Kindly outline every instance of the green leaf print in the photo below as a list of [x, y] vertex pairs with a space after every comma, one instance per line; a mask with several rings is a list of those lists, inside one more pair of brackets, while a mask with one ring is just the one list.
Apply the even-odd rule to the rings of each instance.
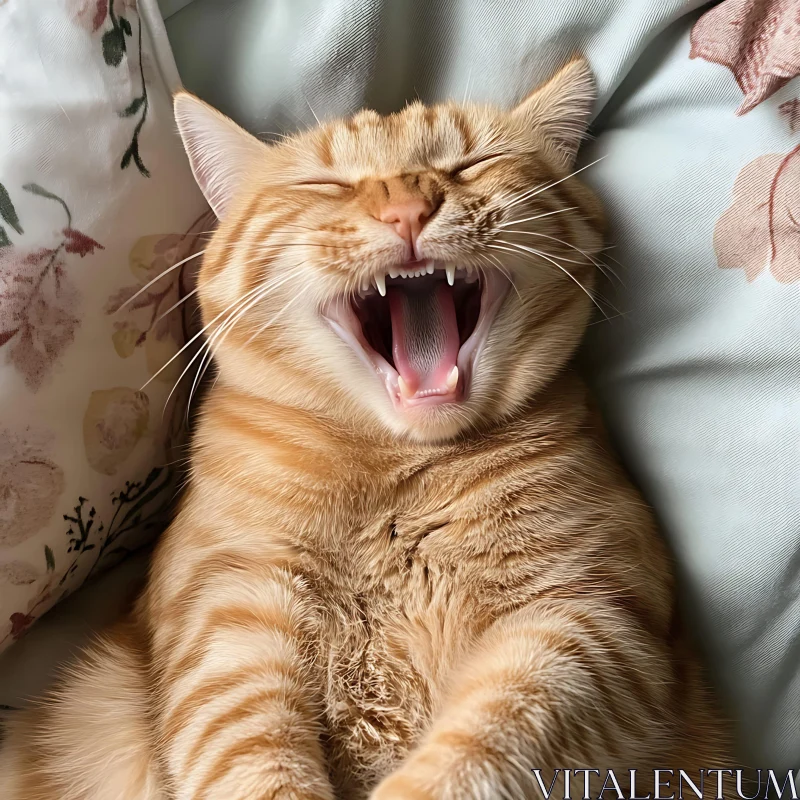
[[125, 37], [122, 28], [113, 28], [105, 33], [102, 38], [102, 46], [103, 56], [106, 64], [114, 67], [119, 66], [126, 51]]
[[45, 545], [44, 548], [45, 552], [46, 566], [48, 572], [55, 572], [55, 561], [54, 554], [52, 550], [49, 546]]
[[18, 234], [22, 235], [23, 231], [17, 213], [9, 195], [4, 186], [0, 182], [0, 214], [5, 222], [15, 230]]

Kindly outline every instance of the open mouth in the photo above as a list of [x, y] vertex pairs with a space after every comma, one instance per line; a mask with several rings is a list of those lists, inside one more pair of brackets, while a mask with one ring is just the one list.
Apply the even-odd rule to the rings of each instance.
[[508, 290], [509, 283], [497, 269], [479, 273], [477, 269], [427, 259], [398, 265], [372, 278], [372, 283], [363, 286], [354, 299], [341, 298], [330, 303], [323, 313], [336, 332], [383, 381], [395, 408], [409, 408], [461, 402], [468, 396], [473, 371], [496, 313]]

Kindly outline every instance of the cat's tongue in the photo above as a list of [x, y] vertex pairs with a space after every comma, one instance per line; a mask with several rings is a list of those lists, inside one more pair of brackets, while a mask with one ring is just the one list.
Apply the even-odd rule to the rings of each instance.
[[460, 345], [452, 286], [443, 281], [427, 282], [418, 288], [411, 288], [414, 282], [410, 281], [408, 286], [396, 285], [388, 288], [391, 317], [394, 365], [401, 378], [401, 393], [405, 399], [451, 394], [454, 390], [458, 371], [454, 372]]

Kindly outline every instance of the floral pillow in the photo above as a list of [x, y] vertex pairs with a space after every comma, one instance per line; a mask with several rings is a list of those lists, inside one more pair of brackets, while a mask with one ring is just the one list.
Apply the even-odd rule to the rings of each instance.
[[192, 271], [214, 218], [197, 190], [174, 127], [170, 98], [177, 79], [155, 1], [113, 0], [0, 1], [0, 414], [0, 650], [8, 646], [41, 614], [88, 579], [144, 543], [161, 528], [175, 491], [186, 396], [183, 355], [175, 357], [187, 339]]
[[800, 688], [800, 573], [800, 238], [800, 4], [795, 0], [724, 0], [669, 27], [652, 46], [646, 68], [634, 70], [595, 129], [596, 141], [586, 149], [586, 162], [606, 156], [588, 175], [606, 201], [615, 247], [610, 265], [621, 277], [604, 285], [608, 319], [599, 318], [589, 330], [585, 363], [617, 445], [633, 475], [655, 507], [676, 559], [685, 614], [706, 654], [718, 688], [738, 726], [740, 756], [745, 763], [781, 770], [798, 767]]

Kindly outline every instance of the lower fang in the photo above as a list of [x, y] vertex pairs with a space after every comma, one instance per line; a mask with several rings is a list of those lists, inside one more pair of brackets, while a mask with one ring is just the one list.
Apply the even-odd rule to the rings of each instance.
[[459, 372], [458, 367], [454, 365], [447, 377], [446, 384], [447, 388], [450, 392], [454, 391], [457, 385], [459, 376]]
[[413, 392], [410, 391], [408, 386], [404, 380], [402, 376], [398, 376], [398, 384], [400, 391], [401, 396], [408, 398], [413, 396]]

